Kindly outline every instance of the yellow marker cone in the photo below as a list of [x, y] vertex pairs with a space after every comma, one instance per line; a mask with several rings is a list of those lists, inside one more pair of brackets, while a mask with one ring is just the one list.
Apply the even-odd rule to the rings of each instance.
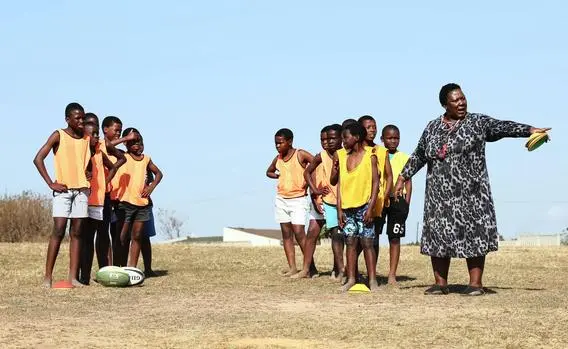
[[370, 289], [364, 284], [361, 284], [360, 283], [353, 285], [348, 291], [348, 293], [352, 294], [365, 293], [370, 293]]

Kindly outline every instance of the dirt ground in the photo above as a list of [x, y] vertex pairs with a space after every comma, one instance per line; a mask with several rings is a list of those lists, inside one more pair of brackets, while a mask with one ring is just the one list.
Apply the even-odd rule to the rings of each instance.
[[[281, 248], [260, 248], [214, 245], [156, 245], [154, 265], [164, 276], [146, 280], [142, 287], [124, 288], [106, 288], [96, 284], [79, 289], [44, 289], [40, 288], [47, 244], [0, 244], [0, 348], [107, 348], [112, 347], [129, 348], [142, 347], [165, 348], [346, 348], [393, 347], [416, 348], [465, 348], [480, 347], [503, 348], [568, 348], [568, 248], [505, 248], [488, 256], [485, 281], [490, 293], [481, 297], [463, 297], [458, 292], [468, 282], [465, 261], [454, 260], [449, 274], [453, 293], [447, 296], [424, 296], [423, 291], [432, 281], [429, 259], [420, 255], [417, 247], [402, 247], [399, 287], [384, 286], [388, 252], [382, 248], [379, 269], [382, 285], [378, 293], [370, 294], [340, 294], [337, 284], [330, 282], [331, 248], [319, 247], [316, 253], [316, 261], [323, 276], [313, 280], [293, 280], [277, 275], [286, 262]], [[56, 280], [64, 277], [68, 263], [67, 249], [63, 247], [56, 268]]]

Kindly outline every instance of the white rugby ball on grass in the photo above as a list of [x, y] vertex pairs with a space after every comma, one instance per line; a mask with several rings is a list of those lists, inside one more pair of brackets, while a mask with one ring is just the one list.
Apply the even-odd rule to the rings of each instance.
[[145, 276], [143, 272], [139, 269], [134, 267], [122, 267], [121, 269], [128, 274], [129, 278], [129, 282], [128, 285], [131, 286], [140, 285], [144, 282]]
[[95, 281], [104, 286], [111, 287], [124, 287], [129, 285], [130, 279], [129, 274], [120, 267], [110, 266], [100, 268], [96, 275]]

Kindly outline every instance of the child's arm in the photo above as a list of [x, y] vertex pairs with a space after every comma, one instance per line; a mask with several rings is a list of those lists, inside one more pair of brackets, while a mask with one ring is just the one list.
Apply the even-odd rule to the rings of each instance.
[[276, 156], [273, 160], [271, 164], [269, 166], [266, 172], [267, 177], [275, 179], [277, 179], [279, 178], [279, 174], [275, 172], [277, 171], [276, 166], [276, 161], [277, 163], [278, 156]]
[[[125, 142], [133, 140], [137, 138], [137, 136], [135, 132], [131, 132], [124, 137], [114, 140], [106, 140], [107, 146], [107, 148], [109, 144], [113, 146], [116, 146]], [[115, 155], [113, 154], [112, 154], [110, 155]]]
[[[123, 152], [116, 148], [111, 141], [105, 140], [106, 149], [108, 154], [113, 156], [117, 158], [117, 163], [125, 164], [126, 160], [126, 159]], [[119, 167], [121, 166], [117, 166], [117, 170]], [[128, 135], [133, 134], [132, 132]], [[123, 160], [122, 162], [120, 161]]]
[[412, 181], [413, 180], [409, 179], [405, 181], [406, 196], [406, 200], [407, 204], [410, 204], [411, 200], [412, 192]]
[[386, 186], [384, 195], [385, 199], [387, 201], [393, 192], [393, 173], [388, 154], [387, 155], [385, 159], [385, 167], [384, 167]]
[[345, 219], [342, 208], [341, 203], [341, 195], [340, 184], [340, 180], [338, 177], [337, 188], [337, 204], [336, 209], [337, 207], [338, 223], [339, 227], [342, 229], [345, 223]]
[[143, 191], [142, 192], [142, 197], [147, 198], [145, 197], [149, 197], [157, 185], [159, 184], [163, 177], [163, 175], [159, 168], [154, 164], [152, 160], [150, 160], [148, 164], [148, 169], [153, 173], [155, 177], [153, 182], [145, 187]]
[[303, 176], [307, 183], [309, 187], [312, 194], [315, 195], [324, 195], [322, 191], [318, 188], [315, 185], [313, 178], [313, 173], [317, 167], [319, 165], [323, 162], [322, 161], [320, 154], [317, 154], [305, 169]]
[[104, 167], [106, 167], [109, 171], [106, 178], [105, 179], [105, 183], [109, 184], [116, 174], [117, 170], [124, 164], [126, 160], [123, 155], [123, 158], [125, 159], [121, 159], [117, 160], [117, 162], [113, 164], [108, 158], [105, 153], [102, 153], [103, 163]]
[[372, 223], [374, 218], [373, 215], [373, 209], [375, 206], [379, 190], [380, 179], [378, 171], [378, 163], [376, 155], [372, 155], [371, 158], [372, 183], [372, 188], [370, 200], [369, 199], [368, 207], [364, 215], [363, 222], [368, 225]]
[[314, 156], [310, 153], [304, 150], [298, 150], [298, 160], [299, 160], [302, 167], [306, 168], [308, 164], [314, 161]]
[[339, 162], [337, 153], [335, 153], [334, 156], [333, 161], [333, 165], [330, 177], [330, 184], [333, 186], [338, 185], [339, 179]]
[[47, 171], [44, 161], [47, 156], [51, 150], [58, 146], [60, 140], [58, 131], [54, 131], [50, 136], [44, 145], [40, 148], [33, 161], [33, 162], [41, 176], [49, 187], [49, 188], [55, 192], [67, 192], [67, 186], [59, 183], [53, 182]]

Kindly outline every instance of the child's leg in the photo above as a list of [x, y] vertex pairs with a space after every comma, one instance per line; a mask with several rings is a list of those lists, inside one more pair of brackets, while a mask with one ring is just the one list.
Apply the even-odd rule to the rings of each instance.
[[117, 228], [120, 228], [119, 240], [118, 245], [116, 249], [117, 253], [113, 258], [116, 266], [127, 266], [128, 255], [131, 242], [131, 231], [132, 223], [127, 221], [122, 222], [117, 222]]
[[82, 227], [81, 240], [80, 256], [79, 269], [77, 276], [78, 280], [83, 284], [88, 285], [90, 282], [90, 277], [94, 252], [94, 236], [96, 228], [97, 221], [90, 218], [87, 218]]
[[292, 227], [292, 223], [280, 223], [282, 233], [283, 245], [287, 261], [289, 266], [289, 270], [282, 275], [289, 276], [293, 274], [297, 273], [297, 269], [295, 259], [294, 233]]
[[70, 261], [68, 278], [71, 283], [75, 286], [83, 286], [76, 278], [78, 273], [80, 254], [82, 228], [85, 218], [71, 218], [70, 235]]
[[343, 257], [344, 251], [345, 239], [344, 235], [340, 232], [338, 227], [334, 227], [331, 231], [332, 248], [334, 260], [334, 265], [336, 269], [336, 280], [341, 282], [343, 278], [345, 272], [344, 255]]
[[129, 267], [137, 267], [139, 257], [141, 248], [141, 241], [143, 233], [144, 221], [132, 221], [131, 242], [128, 264]]
[[356, 284], [356, 271], [357, 257], [357, 253], [359, 242], [358, 238], [354, 236], [347, 236], [345, 240], [347, 247], [347, 254], [346, 252], [347, 260], [347, 283], [341, 287], [342, 292], [347, 292], [352, 286]]
[[96, 242], [95, 242], [97, 258], [99, 268], [101, 268], [109, 265], [108, 252], [110, 247], [109, 224], [103, 220], [104, 221], [95, 221], [96, 227]]
[[304, 240], [303, 259], [303, 267], [301, 272], [293, 276], [293, 278], [301, 278], [310, 277], [317, 273], [317, 269], [315, 269], [315, 264], [313, 258], [316, 246], [317, 239], [323, 225], [325, 221], [321, 220], [316, 220], [312, 219], [309, 223], [308, 229], [308, 233]]
[[388, 284], [396, 284], [396, 276], [400, 255], [400, 239], [405, 236], [405, 223], [408, 216], [409, 207], [404, 197], [401, 197], [396, 200], [392, 200], [388, 212], [387, 234], [389, 239], [389, 252], [390, 256], [389, 260], [390, 262], [388, 280]]
[[49, 240], [47, 253], [45, 274], [44, 277], [44, 282], [43, 287], [51, 288], [53, 271], [60, 247], [61, 242], [64, 237], [67, 223], [67, 218], [63, 217], [54, 217], [54, 228]]
[[143, 260], [145, 277], [152, 277], [156, 275], [152, 269], [152, 250], [150, 238], [143, 231], [141, 241], [141, 252]]
[[376, 261], [374, 243], [374, 237], [360, 238], [363, 248], [367, 271], [368, 276], [369, 284], [371, 291], [375, 291], [377, 289], [378, 285], [376, 277]]
[[397, 269], [399, 261], [400, 253], [400, 238], [393, 238], [389, 240], [390, 268], [388, 278], [388, 283], [392, 285], [396, 283], [396, 277]]

